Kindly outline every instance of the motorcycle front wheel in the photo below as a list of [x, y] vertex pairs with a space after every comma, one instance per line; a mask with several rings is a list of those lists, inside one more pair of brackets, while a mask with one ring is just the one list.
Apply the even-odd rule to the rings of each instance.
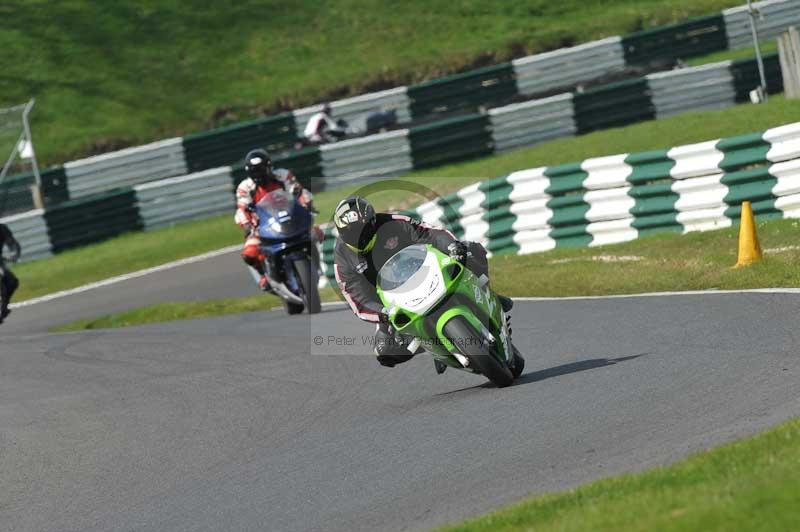
[[484, 337], [474, 330], [473, 326], [462, 316], [456, 316], [446, 323], [443, 330], [445, 337], [451, 341], [464, 356], [468, 358], [471, 366], [482, 374], [498, 387], [507, 387], [513, 383], [514, 377], [508, 367], [494, 356], [487, 345]]
[[314, 277], [312, 273], [313, 262], [305, 259], [300, 259], [293, 262], [298, 281], [301, 286], [304, 301], [309, 314], [316, 314], [321, 312], [321, 305], [318, 287], [313, 281]]
[[292, 315], [301, 314], [305, 308], [303, 304], [290, 302], [283, 299], [283, 305], [285, 310], [287, 314]]

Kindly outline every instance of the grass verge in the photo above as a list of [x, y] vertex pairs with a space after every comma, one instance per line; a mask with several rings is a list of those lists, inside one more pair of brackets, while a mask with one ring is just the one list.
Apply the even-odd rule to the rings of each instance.
[[641, 474], [605, 479], [567, 492], [537, 497], [465, 523], [441, 528], [441, 532], [491, 532], [584, 530], [601, 531], [636, 530], [703, 531], [752, 530], [795, 530], [800, 519], [800, 490], [797, 479], [800, 475], [800, 420], [793, 420], [763, 434], [696, 455], [669, 467], [660, 468]]
[[[50, 329], [53, 332], [69, 332], [85, 330], [118, 328], [155, 323], [211, 317], [249, 312], [268, 311], [281, 306], [281, 301], [278, 297], [267, 294], [260, 294], [252, 296], [208, 301], [178, 302], [166, 302], [151, 306], [134, 309], [120, 313], [98, 318], [81, 320]], [[334, 300], [336, 296], [333, 290], [329, 288], [321, 291], [320, 296], [327, 301]]]
[[[755, 47], [753, 47], [722, 51], [707, 55], [686, 60], [686, 64], [690, 66], [696, 66], [729, 60], [748, 59], [752, 59], [756, 57]], [[765, 41], [759, 43], [762, 55], [777, 52], [778, 50], [777, 40], [774, 39]]]
[[[662, 291], [780, 287], [800, 287], [800, 220], [772, 220], [757, 222], [757, 228], [766, 256], [765, 260], [746, 268], [732, 269], [737, 253], [737, 228], [683, 235], [668, 233], [643, 238], [629, 243], [592, 248], [560, 249], [538, 254], [517, 256], [513, 254], [491, 258], [492, 285], [499, 292], [514, 296], [564, 296], [625, 294]], [[271, 309], [279, 304], [275, 297], [255, 296], [247, 298], [185, 303], [165, 303], [100, 318], [72, 323], [56, 328], [54, 332], [117, 327]], [[329, 287], [322, 294], [325, 301], [336, 301], [337, 295]]]
[[533, 53], [712, 13], [740, 4], [742, 0], [608, 0], [604, 2], [531, 0], [504, 3], [500, 9], [481, 0], [410, 0], [403, 2], [356, 0], [285, 2], [248, 1], [213, 3], [197, 0], [140, 0], [136, 2], [39, 2], [17, 0], [0, 5], [0, 47], [8, 58], [25, 57], [24, 61], [5, 61], [0, 79], [0, 107], [38, 98], [31, 122], [40, 162], [51, 164], [79, 156], [178, 135], [257, 116], [274, 110], [417, 81]]
[[778, 287], [800, 287], [800, 219], [757, 221], [757, 231], [765, 252], [765, 260], [745, 268], [732, 269], [737, 260], [738, 227], [715, 231], [685, 234], [665, 233], [646, 237], [627, 243], [592, 248], [564, 249], [533, 255], [505, 255], [492, 258], [492, 270], [503, 275], [494, 275], [493, 285], [500, 291], [519, 296], [567, 296], [629, 294], [650, 292], [722, 289], [727, 290]]
[[[409, 174], [404, 180], [423, 185], [435, 193], [443, 195], [480, 180], [507, 174], [516, 170], [579, 161], [591, 157], [656, 149], [765, 130], [771, 127], [800, 120], [800, 106], [794, 105], [781, 96], [771, 98], [768, 103], [757, 106], [747, 104], [724, 110], [699, 113], [690, 113], [657, 121], [651, 121], [577, 137], [561, 139], [533, 147], [475, 160]], [[241, 242], [241, 234], [232, 222], [232, 214], [197, 222], [191, 222], [152, 232], [132, 234], [64, 253], [48, 259], [19, 265], [16, 270], [22, 282], [16, 299], [20, 301], [187, 257]], [[413, 206], [424, 200], [422, 196], [388, 190], [369, 197], [379, 210], [397, 210]], [[315, 204], [322, 214], [319, 221], [326, 221], [338, 201], [360, 187], [346, 187], [317, 194]]]
[[233, 223], [232, 215], [187, 223], [151, 232], [130, 233], [107, 241], [62, 253], [49, 258], [17, 265], [14, 270], [22, 282], [14, 300], [20, 301], [67, 289], [138, 270], [156, 266], [230, 245], [242, 242], [242, 233]]

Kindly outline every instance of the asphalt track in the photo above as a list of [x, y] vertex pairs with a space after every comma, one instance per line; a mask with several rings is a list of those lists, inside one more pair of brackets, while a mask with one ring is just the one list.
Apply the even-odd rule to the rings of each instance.
[[[529, 362], [517, 386], [497, 390], [477, 377], [452, 370], [438, 377], [428, 356], [391, 370], [378, 367], [361, 338], [372, 332], [343, 308], [333, 307], [311, 319], [272, 312], [114, 330], [66, 334], [44, 334], [48, 325], [166, 299], [198, 299], [252, 293], [250, 282], [232, 257], [228, 256], [19, 310], [0, 329], [0, 530], [72, 531], [283, 530], [421, 530], [488, 511], [530, 494], [563, 489], [600, 477], [672, 462], [683, 456], [761, 430], [800, 413], [799, 294], [737, 294], [591, 300], [518, 302], [514, 312], [514, 337]], [[355, 339], [352, 347], [329, 345], [328, 336]]]

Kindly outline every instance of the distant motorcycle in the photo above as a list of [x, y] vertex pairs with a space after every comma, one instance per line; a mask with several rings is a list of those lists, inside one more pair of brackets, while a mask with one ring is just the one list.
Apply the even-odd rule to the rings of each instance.
[[6, 272], [4, 263], [2, 255], [0, 255], [0, 309], [4, 308], [5, 302], [5, 289], [1, 288], [4, 286]]
[[316, 243], [312, 238], [313, 219], [314, 213], [289, 191], [277, 190], [268, 194], [254, 206], [253, 210], [258, 218], [257, 233], [261, 240], [261, 247], [266, 256], [265, 269], [273, 292], [283, 300], [284, 307], [288, 314], [300, 314], [305, 309], [311, 314], [319, 313], [321, 309], [320, 297], [318, 288], [320, 259]]
[[[2, 249], [0, 249], [0, 309], [5, 307], [5, 277], [7, 273], [5, 262], [7, 261], [12, 263], [17, 262], [19, 257], [15, 255], [8, 257], [3, 257], [2, 253]], [[0, 324], [2, 321], [0, 318]]]
[[360, 131], [350, 127], [347, 121], [343, 119], [339, 119], [336, 121], [337, 127], [336, 129], [330, 129], [325, 131], [325, 140], [313, 141], [305, 137], [301, 137], [296, 140], [294, 147], [295, 150], [300, 150], [312, 146], [318, 146], [324, 144], [332, 143], [354, 137], [359, 135]]

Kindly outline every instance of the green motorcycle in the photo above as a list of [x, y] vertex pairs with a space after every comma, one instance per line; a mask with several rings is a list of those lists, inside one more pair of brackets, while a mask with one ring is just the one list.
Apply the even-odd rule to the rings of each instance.
[[436, 360], [453, 368], [483, 375], [499, 387], [509, 386], [522, 372], [525, 362], [523, 358], [510, 340], [508, 327], [498, 298], [490, 288], [486, 276], [477, 277], [466, 267], [430, 245], [419, 244], [404, 248], [390, 258], [379, 271], [377, 286], [379, 297], [386, 308], [396, 333], [409, 340], [407, 347], [413, 354], [421, 347], [430, 352]]

